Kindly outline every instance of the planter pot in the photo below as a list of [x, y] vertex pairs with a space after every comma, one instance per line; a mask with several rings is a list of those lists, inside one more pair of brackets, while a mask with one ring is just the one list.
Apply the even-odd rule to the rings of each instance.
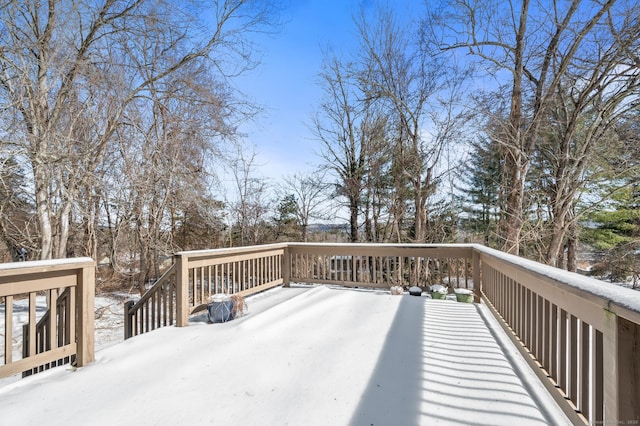
[[390, 288], [390, 293], [393, 295], [401, 295], [405, 292], [404, 291], [403, 287], [399, 286], [393, 286], [391, 287]]
[[232, 300], [224, 300], [222, 301], [213, 301], [208, 304], [208, 318], [209, 322], [214, 323], [218, 323], [225, 322], [229, 321], [233, 319], [233, 308], [234, 304]]
[[434, 299], [438, 299], [442, 300], [446, 299], [447, 294], [446, 293], [436, 292], [431, 292], [431, 298]]
[[409, 294], [413, 296], [421, 296], [422, 292], [422, 290], [420, 287], [416, 286], [412, 286], [409, 290]]
[[465, 293], [456, 293], [456, 298], [458, 302], [465, 303], [473, 303], [474, 299], [474, 295], [473, 293], [469, 294]]

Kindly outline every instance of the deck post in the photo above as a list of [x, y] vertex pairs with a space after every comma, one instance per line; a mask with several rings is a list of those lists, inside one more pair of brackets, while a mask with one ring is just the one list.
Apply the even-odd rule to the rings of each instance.
[[473, 287], [475, 303], [480, 303], [482, 295], [482, 286], [480, 264], [480, 253], [474, 249], [472, 249], [473, 274]]
[[189, 308], [188, 303], [189, 303], [188, 284], [188, 259], [186, 259], [184, 255], [181, 254], [176, 256], [176, 305], [176, 326], [183, 327], [188, 325]]
[[286, 245], [283, 250], [282, 272], [283, 284], [284, 287], [290, 287], [291, 267], [291, 263], [289, 247], [290, 246]]
[[[618, 405], [619, 414], [616, 421], [626, 424], [637, 424], [640, 419], [640, 408], [638, 402], [640, 399], [640, 325], [619, 316], [617, 317], [618, 369], [618, 396], [620, 397]], [[610, 424], [610, 419], [606, 418], [606, 422]]]
[[[77, 323], [77, 337], [76, 366], [81, 367], [87, 365], [95, 360], [95, 327], [94, 323], [95, 319], [95, 311], [94, 307], [95, 301], [95, 263], [88, 266], [84, 266], [78, 272], [77, 280], [78, 278], [76, 301]], [[55, 304], [56, 300], [51, 303]]]

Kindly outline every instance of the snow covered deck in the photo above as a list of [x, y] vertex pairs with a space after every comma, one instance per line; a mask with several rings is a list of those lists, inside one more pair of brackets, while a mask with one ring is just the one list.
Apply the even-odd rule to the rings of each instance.
[[183, 424], [248, 425], [411, 425], [423, 424], [506, 425], [570, 424], [484, 306], [410, 296], [394, 296], [382, 291], [364, 291], [325, 287], [277, 288], [248, 299], [248, 315], [225, 324], [207, 324], [204, 315], [193, 319], [189, 328], [165, 327], [96, 352], [96, 362], [74, 372], [67, 365], [0, 387], [0, 411], [3, 424], [91, 425], [134, 424], [138, 425]]

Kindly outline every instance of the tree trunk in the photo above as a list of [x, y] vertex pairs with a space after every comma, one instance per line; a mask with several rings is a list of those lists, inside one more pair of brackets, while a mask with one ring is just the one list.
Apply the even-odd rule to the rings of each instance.
[[148, 246], [145, 238], [143, 234], [143, 228], [142, 221], [138, 219], [137, 223], [137, 227], [139, 255], [139, 262], [138, 285], [140, 295], [143, 295], [146, 291], [147, 272], [148, 264]]
[[424, 227], [425, 217], [425, 213], [423, 204], [422, 200], [423, 196], [422, 191], [422, 186], [418, 184], [415, 188], [416, 194], [414, 200], [415, 215], [414, 216], [414, 235], [413, 242], [418, 243], [423, 243], [425, 239], [425, 231]]
[[506, 179], [506, 187], [507, 195], [501, 230], [503, 241], [503, 250], [512, 254], [519, 254], [522, 225], [524, 185], [528, 168], [528, 159], [523, 151], [525, 145], [522, 130], [523, 123], [522, 116], [524, 63], [525, 48], [524, 41], [527, 24], [529, 1], [524, 0], [521, 7], [517, 31], [515, 35], [513, 81], [509, 119], [509, 127], [506, 132], [508, 136], [508, 150], [504, 168]]
[[41, 237], [41, 245], [40, 260], [46, 260], [51, 259], [53, 251], [53, 235], [51, 221], [49, 214], [48, 193], [48, 180], [46, 177], [45, 166], [39, 163], [35, 163], [33, 168], [34, 172], [35, 193], [36, 205], [36, 209]]
[[372, 228], [372, 221], [371, 214], [372, 216], [371, 209], [372, 211], [371, 204], [371, 194], [372, 190], [370, 185], [368, 183], [367, 188], [367, 195], [365, 203], [364, 222], [365, 220], [364, 226], [365, 230], [365, 242], [373, 242], [374, 238]]
[[57, 241], [55, 241], [56, 250], [55, 257], [58, 258], [67, 258], [67, 245], [69, 237], [69, 231], [71, 208], [71, 201], [65, 201], [59, 214], [58, 221], [58, 228]]
[[358, 216], [359, 208], [358, 201], [355, 197], [351, 196], [350, 199], [350, 242], [354, 243], [358, 242]]
[[554, 203], [553, 212], [551, 219], [552, 225], [551, 234], [551, 238], [548, 244], [545, 259], [546, 264], [554, 266], [561, 267], [562, 259], [563, 257], [561, 251], [563, 250], [566, 236], [566, 212], [558, 205]]
[[509, 155], [505, 162], [505, 169], [506, 181], [505, 188], [508, 192], [506, 197], [506, 201], [501, 219], [500, 235], [503, 241], [502, 250], [508, 253], [519, 255], [520, 247], [521, 233], [523, 221], [522, 215], [524, 195], [524, 186], [525, 178], [528, 168], [528, 162], [520, 155], [513, 156]]
[[570, 213], [568, 228], [567, 255], [567, 270], [573, 272], [577, 272], [577, 252], [578, 230], [578, 226], [574, 218], [573, 210]]
[[551, 238], [547, 249], [547, 253], [545, 257], [545, 263], [549, 265], [558, 267], [562, 267], [562, 261], [563, 257], [561, 252], [564, 247], [565, 233], [564, 226], [557, 222], [554, 222], [552, 230]]

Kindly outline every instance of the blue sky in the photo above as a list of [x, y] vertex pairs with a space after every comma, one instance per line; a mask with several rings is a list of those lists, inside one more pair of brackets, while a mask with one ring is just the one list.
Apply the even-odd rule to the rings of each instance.
[[[346, 51], [357, 47], [356, 32], [352, 17], [364, 0], [286, 0], [287, 5], [282, 14], [284, 26], [280, 34], [258, 40], [263, 55], [261, 65], [236, 81], [236, 86], [253, 101], [263, 106], [265, 111], [255, 124], [246, 124], [240, 130], [247, 134], [245, 140], [247, 144], [257, 146], [259, 164], [263, 164], [260, 173], [276, 181], [284, 175], [307, 171], [320, 162], [318, 154], [320, 146], [308, 128], [313, 112], [317, 107], [322, 94], [317, 82], [322, 60], [322, 49], [327, 46]], [[420, 10], [423, 4], [422, 0], [390, 0], [389, 4], [398, 12], [404, 13], [408, 10]]]

